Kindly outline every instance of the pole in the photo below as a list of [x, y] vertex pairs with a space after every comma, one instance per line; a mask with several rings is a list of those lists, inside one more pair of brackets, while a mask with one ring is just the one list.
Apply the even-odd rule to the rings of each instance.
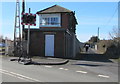
[[[25, 35], [24, 31], [25, 25], [22, 25], [22, 39], [25, 40]], [[23, 0], [22, 5], [22, 13], [26, 12], [25, 11], [25, 0]]]
[[97, 34], [98, 32], [97, 37], [97, 43], [99, 40], [99, 26], [98, 29]]
[[98, 28], [98, 39], [99, 37], [99, 26]]
[[120, 38], [119, 40], [120, 36], [120, 0], [118, 3], [118, 36], [117, 37], [118, 41], [117, 39], [118, 43], [118, 49], [120, 45]]
[[[28, 24], [28, 33], [27, 46], [27, 54], [29, 57], [29, 52], [30, 40], [30, 24]], [[31, 11], [29, 7], [29, 13], [30, 15], [30, 11]]]
[[120, 0], [118, 3], [118, 39], [120, 36]]

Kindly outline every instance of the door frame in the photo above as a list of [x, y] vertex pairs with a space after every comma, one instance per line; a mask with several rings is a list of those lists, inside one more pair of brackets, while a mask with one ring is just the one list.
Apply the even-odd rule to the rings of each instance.
[[54, 48], [53, 46], [54, 49], [53, 56], [49, 56], [52, 57], [56, 56], [55, 55], [55, 34], [51, 33], [53, 34], [49, 33], [45, 33], [47, 34], [44, 34], [44, 56], [47, 57], [46, 54], [46, 35], [53, 35], [54, 37]]

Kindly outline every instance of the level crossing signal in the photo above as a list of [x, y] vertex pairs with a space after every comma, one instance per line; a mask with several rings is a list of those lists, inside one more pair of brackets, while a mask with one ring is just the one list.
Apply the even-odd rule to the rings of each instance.
[[36, 14], [28, 13], [22, 13], [22, 17], [21, 20], [22, 18], [21, 24], [23, 25], [27, 25], [36, 26]]

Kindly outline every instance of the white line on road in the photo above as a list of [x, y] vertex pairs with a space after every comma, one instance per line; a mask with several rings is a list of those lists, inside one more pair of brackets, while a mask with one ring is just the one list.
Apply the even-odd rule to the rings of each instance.
[[58, 68], [61, 69], [65, 69], [63, 68]]
[[63, 70], [67, 70], [69, 69], [65, 69]]
[[109, 76], [103, 75], [97, 75], [100, 77], [109, 78]]
[[[16, 77], [23, 80], [31, 82], [27, 79], [25, 79], [21, 77]], [[33, 82], [35, 81], [30, 81]]]
[[52, 68], [52, 66], [44, 66], [48, 68]]
[[36, 79], [25, 76], [17, 73], [11, 72], [6, 70], [0, 69], [0, 73], [1, 72], [5, 74], [12, 75], [10, 76], [19, 77], [17, 78], [21, 77], [22, 78], [20, 79], [25, 78], [29, 80], [32, 80], [34, 82], [41, 82], [41, 81]]
[[[17, 76], [12, 74], [1, 71], [0, 72], [1, 73], [2, 73], [13, 77], [21, 79], [26, 81], [30, 81], [26, 79], [25, 79], [21, 77], [17, 77]], [[31, 81], [31, 82], [35, 82], [33, 81]]]
[[84, 73], [84, 74], [88, 72], [82, 71], [75, 71], [79, 73]]
[[62, 70], [66, 70], [67, 71], [69, 69], [62, 68], [58, 68]]

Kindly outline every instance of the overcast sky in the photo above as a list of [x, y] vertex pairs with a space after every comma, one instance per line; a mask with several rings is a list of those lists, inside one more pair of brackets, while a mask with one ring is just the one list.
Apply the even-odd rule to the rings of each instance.
[[[81, 42], [85, 42], [89, 40], [91, 36], [96, 36], [97, 34], [97, 30], [99, 26], [100, 30], [100, 39], [109, 39], [109, 32], [111, 32], [113, 28], [118, 28], [118, 2], [27, 2], [26, 5], [26, 12], [28, 12], [28, 9], [31, 8], [31, 12], [33, 13], [37, 13], [36, 12], [44, 9], [48, 7], [52, 6], [56, 4], [73, 11], [75, 11], [75, 15], [77, 19], [78, 23], [76, 33], [77, 37]], [[13, 39], [14, 25], [15, 15], [15, 11], [16, 3], [14, 2], [0, 2], [0, 9], [3, 9], [0, 12], [1, 16], [0, 14], [0, 25], [3, 25], [0, 28], [2, 29], [0, 33], [1, 34], [10, 38], [11, 39]], [[37, 26], [33, 26], [34, 28], [38, 28], [39, 23], [38, 16], [37, 17]], [[20, 5], [22, 6], [21, 2]]]

